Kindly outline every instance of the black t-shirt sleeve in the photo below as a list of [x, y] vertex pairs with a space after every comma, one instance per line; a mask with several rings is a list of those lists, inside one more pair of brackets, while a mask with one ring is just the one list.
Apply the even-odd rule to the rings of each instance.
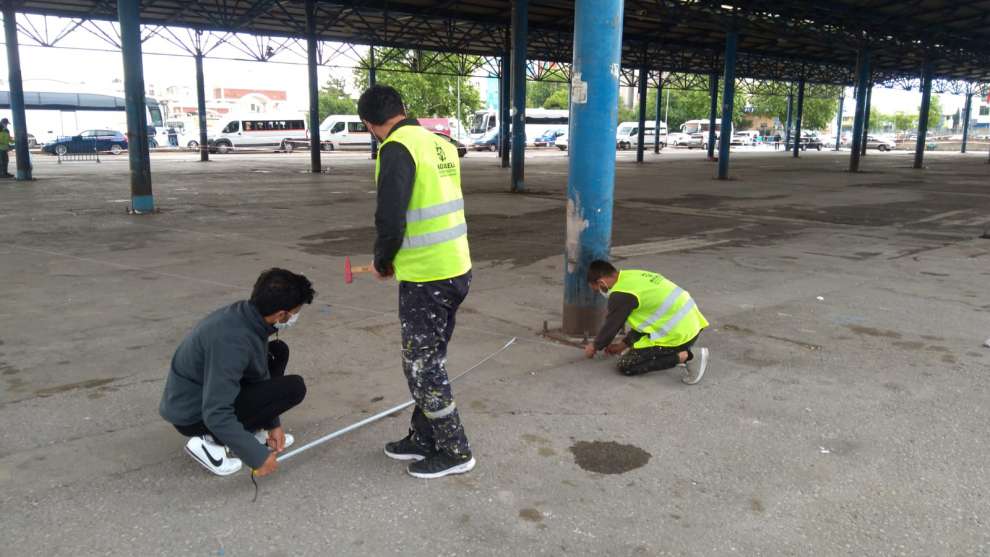
[[414, 160], [406, 147], [397, 142], [391, 142], [384, 145], [379, 151], [379, 173], [377, 187], [377, 207], [375, 215], [375, 223], [377, 235], [374, 250], [374, 266], [381, 274], [392, 274], [392, 262], [402, 245], [406, 224], [406, 214], [412, 193], [416, 169]]
[[594, 341], [596, 350], [602, 350], [610, 344], [616, 335], [621, 329], [628, 318], [638, 305], [638, 299], [634, 296], [630, 294], [622, 292], [614, 292], [609, 295], [607, 310], [607, 315], [603, 325]]

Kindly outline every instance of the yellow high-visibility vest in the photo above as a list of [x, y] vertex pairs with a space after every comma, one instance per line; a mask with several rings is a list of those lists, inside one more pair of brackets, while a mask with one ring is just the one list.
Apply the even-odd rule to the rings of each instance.
[[623, 270], [609, 293], [621, 292], [636, 296], [639, 305], [630, 315], [627, 321], [630, 328], [644, 334], [632, 348], [663, 347], [675, 347], [683, 345], [699, 334], [709, 324], [696, 305], [689, 293], [661, 275], [647, 271], [635, 270]]
[[[451, 144], [418, 125], [407, 125], [394, 130], [382, 143], [382, 147], [391, 142], [400, 143], [408, 150], [416, 166], [416, 170], [412, 194], [406, 213], [406, 228], [403, 243], [393, 262], [396, 279], [401, 281], [424, 282], [447, 279], [463, 275], [471, 269], [471, 264], [463, 197], [460, 185], [460, 170], [457, 149]], [[377, 183], [381, 164], [376, 162], [375, 178]]]

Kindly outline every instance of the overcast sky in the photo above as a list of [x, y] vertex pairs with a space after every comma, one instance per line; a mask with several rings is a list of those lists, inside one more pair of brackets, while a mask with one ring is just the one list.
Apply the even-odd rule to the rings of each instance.
[[[120, 52], [97, 52], [32, 46], [21, 43], [22, 70], [25, 91], [52, 90], [90, 92], [111, 92], [114, 80], [123, 78]], [[307, 110], [307, 68], [301, 64], [266, 62], [251, 62], [208, 58], [204, 65], [207, 89], [217, 87], [274, 89], [287, 91], [289, 104], [300, 110]], [[159, 39], [151, 39], [145, 44], [144, 71], [146, 84], [161, 87], [172, 85], [195, 87], [195, 67], [192, 57], [154, 55], [149, 52], [181, 52], [178, 48]], [[876, 88], [873, 95], [873, 109], [883, 112], [916, 111], [920, 103], [920, 92]], [[88, 32], [76, 31], [64, 44], [79, 48], [108, 49], [110, 45]], [[352, 86], [351, 69], [320, 67], [321, 84], [332, 74], [345, 79]], [[941, 94], [942, 104], [948, 113], [963, 105], [962, 97]], [[279, 54], [276, 59], [303, 62], [301, 51], [297, 48]], [[227, 47], [217, 56], [245, 57]], [[6, 57], [0, 55], [0, 68], [4, 79], [7, 74]], [[343, 60], [343, 65], [353, 65], [351, 60]]]

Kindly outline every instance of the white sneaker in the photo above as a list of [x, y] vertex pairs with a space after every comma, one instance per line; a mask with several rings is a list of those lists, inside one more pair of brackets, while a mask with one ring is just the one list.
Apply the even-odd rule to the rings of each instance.
[[243, 467], [240, 459], [228, 456], [225, 446], [216, 443], [210, 434], [201, 436], [191, 437], [186, 444], [185, 451], [197, 462], [209, 471], [218, 476], [227, 476], [237, 472]]
[[[254, 433], [255, 437], [258, 441], [260, 443], [267, 446], [268, 434], [268, 430], [261, 429]], [[284, 449], [289, 448], [294, 442], [294, 436], [289, 433], [285, 433], [285, 440]]]
[[682, 378], [682, 382], [689, 385], [693, 385], [700, 382], [706, 371], [708, 366], [709, 352], [708, 348], [700, 347], [693, 351], [693, 358], [685, 364], [687, 371]]

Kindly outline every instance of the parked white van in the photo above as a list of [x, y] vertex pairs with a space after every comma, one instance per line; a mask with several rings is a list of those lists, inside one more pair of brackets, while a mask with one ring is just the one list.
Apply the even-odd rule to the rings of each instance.
[[[621, 150], [632, 148], [638, 144], [639, 122], [621, 122], [617, 128], [616, 139], [616, 147]], [[644, 139], [645, 146], [653, 145], [656, 126], [655, 120], [647, 120], [645, 124]], [[665, 148], [667, 139], [667, 127], [666, 123], [661, 121], [660, 136], [660, 146]]]
[[224, 117], [219, 124], [219, 131], [211, 135], [208, 141], [210, 150], [221, 154], [236, 149], [249, 149], [270, 148], [275, 150], [284, 149], [287, 141], [307, 139], [306, 119], [302, 114], [248, 114]]
[[320, 132], [321, 148], [325, 150], [354, 149], [370, 150], [372, 135], [357, 115], [330, 115], [320, 124]]

